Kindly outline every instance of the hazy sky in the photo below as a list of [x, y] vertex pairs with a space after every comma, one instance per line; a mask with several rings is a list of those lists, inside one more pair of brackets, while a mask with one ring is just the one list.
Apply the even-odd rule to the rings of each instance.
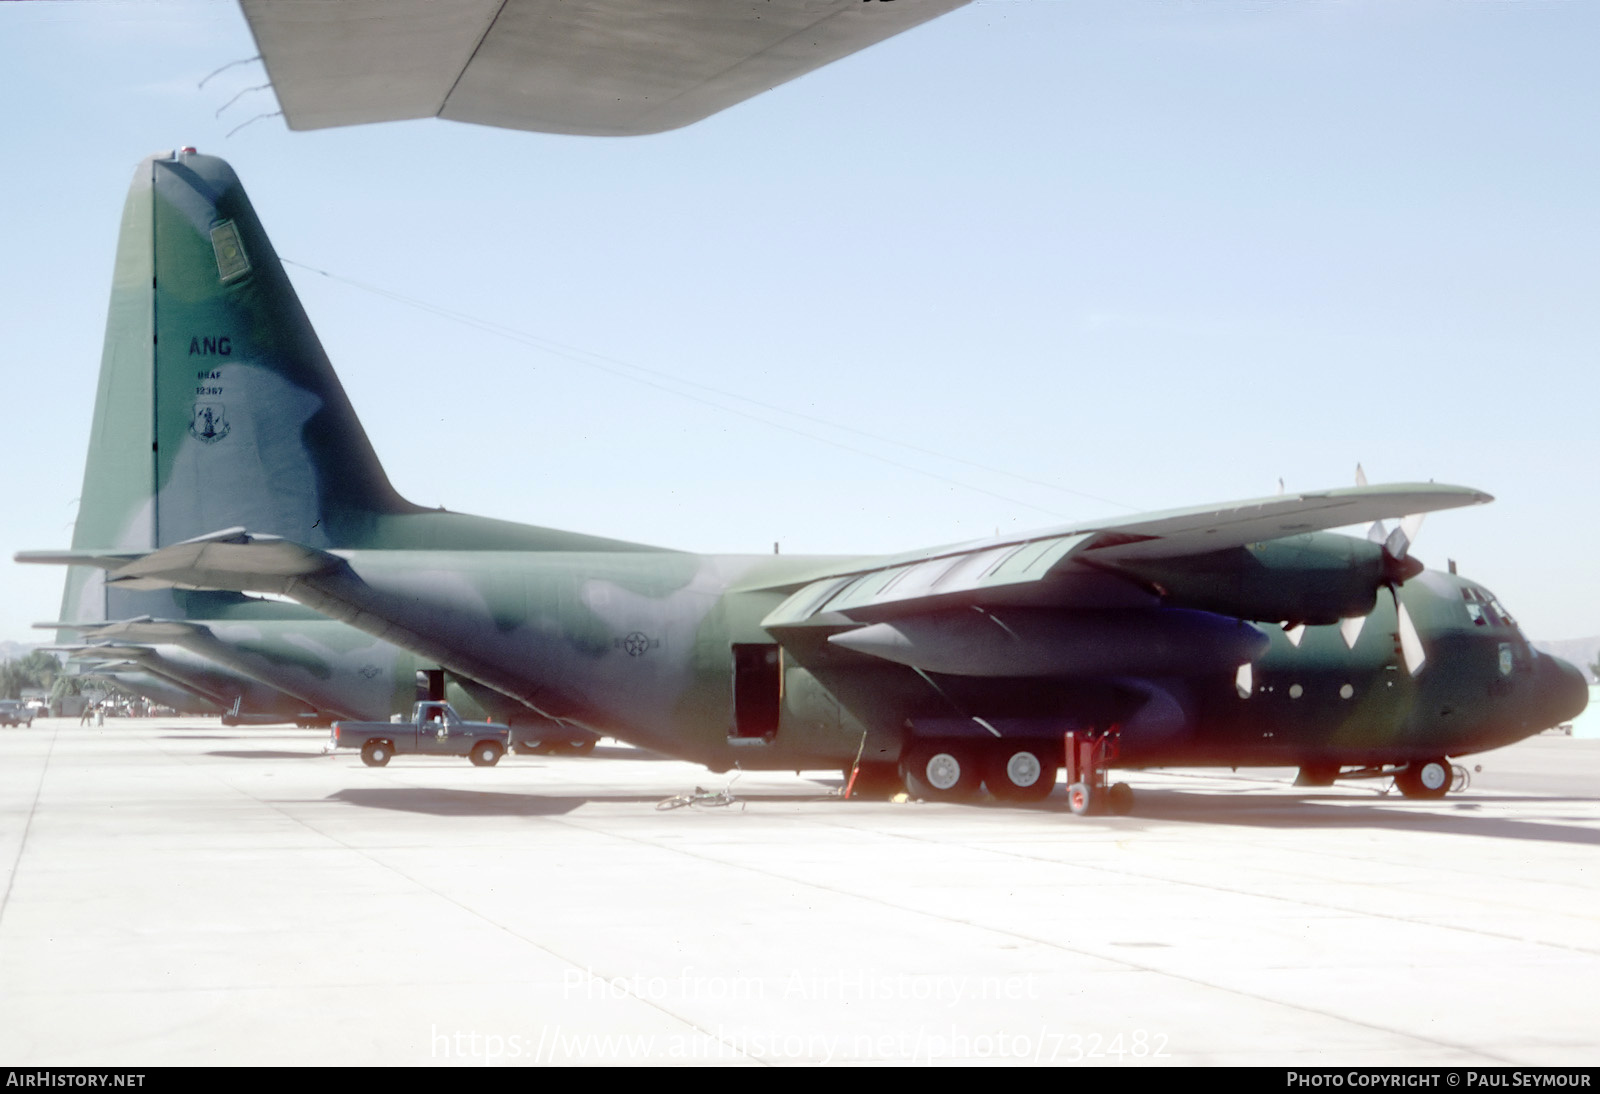
[[[886, 552], [1139, 509], [1168, 508], [1350, 483], [1359, 460], [1373, 482], [1437, 479], [1491, 491], [1495, 505], [1429, 518], [1416, 553], [1440, 568], [1448, 557], [1496, 591], [1536, 639], [1600, 633], [1595, 415], [1600, 304], [1600, 5], [1562, 2], [1019, 2], [977, 3], [684, 130], [649, 138], [556, 138], [428, 120], [294, 134], [276, 117], [228, 130], [276, 106], [263, 84], [259, 63], [201, 78], [256, 51], [237, 8], [216, 2], [0, 4], [0, 79], [8, 154], [0, 190], [0, 348], [5, 372], [8, 502], [0, 516], [0, 550], [67, 546], [79, 494], [120, 208], [135, 165], [146, 154], [190, 143], [233, 162], [282, 256], [347, 280], [290, 272], [396, 487], [419, 503], [682, 548], [723, 552]], [[28, 625], [59, 613], [59, 572], [0, 564], [0, 638], [38, 640]]]

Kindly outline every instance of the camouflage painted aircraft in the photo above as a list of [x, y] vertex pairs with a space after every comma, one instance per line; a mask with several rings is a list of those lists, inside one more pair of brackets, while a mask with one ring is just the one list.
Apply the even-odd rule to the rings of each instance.
[[301, 0], [239, 0], [286, 121], [295, 130], [429, 117], [538, 132], [617, 136], [656, 133], [685, 126], [956, 9], [970, 0], [896, 0], [890, 4], [849, 0], [762, 0], [757, 4], [724, 0], [346, 0], [333, 4], [308, 4]]
[[[1074, 773], [1072, 808], [1094, 808], [1105, 766], [1294, 765], [1311, 784], [1358, 774], [1392, 774], [1408, 794], [1435, 796], [1450, 789], [1450, 757], [1506, 745], [1575, 715], [1588, 696], [1577, 669], [1534, 650], [1492, 594], [1458, 575], [1428, 571], [1410, 554], [1414, 520], [1388, 530], [1381, 521], [1491, 500], [1474, 489], [1430, 484], [1362, 486], [1094, 522], [887, 557], [706, 556], [413, 506], [391, 487], [236, 177], [223, 161], [185, 150], [142, 163], [125, 208], [86, 486], [72, 550], [19, 555], [19, 560], [70, 564], [64, 619], [126, 621], [129, 639], [163, 638], [242, 670], [245, 658], [205, 644], [234, 641], [219, 620], [255, 619], [271, 662], [299, 650], [397, 650], [390, 685], [416, 666], [437, 667], [508, 721], [612, 736], [715, 768], [851, 769], [880, 786], [899, 778], [921, 797], [1032, 800], [1048, 794], [1064, 761]], [[310, 685], [255, 662], [255, 670], [292, 695]], [[313, 677], [337, 660], [318, 653], [303, 665]], [[1365, 539], [1327, 530], [1371, 523]]]
[[417, 668], [415, 657], [297, 606], [235, 597], [236, 604], [217, 597], [199, 609], [212, 615], [205, 619], [139, 617], [52, 623], [41, 626], [81, 633], [83, 642], [53, 647], [69, 653], [69, 662], [81, 662], [139, 692], [146, 689], [109, 664], [124, 658], [147, 674], [162, 678], [199, 700], [179, 702], [178, 709], [197, 714], [219, 705], [226, 724], [268, 724], [292, 721], [307, 725], [325, 724], [335, 718], [387, 717], [391, 707], [411, 700]]

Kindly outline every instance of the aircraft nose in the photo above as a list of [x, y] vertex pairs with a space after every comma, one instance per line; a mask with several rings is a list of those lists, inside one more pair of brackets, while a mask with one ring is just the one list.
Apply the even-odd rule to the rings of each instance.
[[1575, 666], [1559, 658], [1547, 655], [1542, 655], [1544, 661], [1549, 663], [1545, 666], [1547, 681], [1543, 690], [1547, 697], [1550, 722], [1551, 726], [1572, 720], [1586, 708], [1589, 695], [1587, 682], [1582, 672]]

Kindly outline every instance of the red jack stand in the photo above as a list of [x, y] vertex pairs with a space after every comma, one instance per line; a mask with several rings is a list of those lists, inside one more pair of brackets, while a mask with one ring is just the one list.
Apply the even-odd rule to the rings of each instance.
[[1132, 809], [1132, 789], [1125, 782], [1106, 786], [1106, 768], [1118, 758], [1120, 726], [1114, 724], [1106, 730], [1069, 731], [1064, 735], [1069, 807], [1074, 814], [1081, 815], [1108, 812], [1124, 815]]

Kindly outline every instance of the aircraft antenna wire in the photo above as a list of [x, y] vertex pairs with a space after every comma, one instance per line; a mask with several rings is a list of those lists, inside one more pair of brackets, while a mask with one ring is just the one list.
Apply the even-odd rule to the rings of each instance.
[[672, 387], [668, 383], [697, 388], [711, 394], [876, 441], [1130, 511], [1140, 511], [1137, 506], [1061, 486], [797, 411], [791, 410], [728, 391], [538, 336], [511, 326], [458, 311], [340, 275], [281, 256], [280, 262], [363, 291], [434, 315], [657, 390], [873, 460], [1066, 521], [1070, 515], [776, 421]]
[[284, 116], [282, 109], [271, 112], [258, 114], [230, 130], [224, 137], [224, 139], [230, 138], [234, 134], [257, 121], [267, 118]]
[[225, 64], [214, 70], [198, 82], [197, 89], [203, 89], [206, 83], [219, 74], [232, 68], [262, 60], [260, 53], [251, 57], [237, 60]]
[[246, 88], [238, 92], [224, 104], [215, 112], [214, 117], [220, 118], [220, 115], [245, 95], [254, 92], [269, 89], [273, 85], [269, 82]]

